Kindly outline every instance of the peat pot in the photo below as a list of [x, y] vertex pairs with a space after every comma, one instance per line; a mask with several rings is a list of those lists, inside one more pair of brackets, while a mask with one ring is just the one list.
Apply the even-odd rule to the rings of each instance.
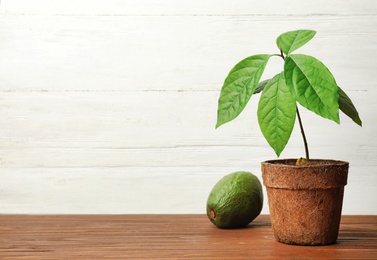
[[274, 160], [262, 162], [262, 174], [263, 182], [266, 187], [269, 205], [272, 228], [277, 241], [288, 244], [307, 245], [321, 245], [332, 244], [336, 242], [338, 235], [342, 208], [344, 187], [347, 183], [348, 169], [348, 162], [329, 160], [310, 160], [310, 163], [297, 166], [295, 165], [296, 159], [289, 159], [285, 160]]

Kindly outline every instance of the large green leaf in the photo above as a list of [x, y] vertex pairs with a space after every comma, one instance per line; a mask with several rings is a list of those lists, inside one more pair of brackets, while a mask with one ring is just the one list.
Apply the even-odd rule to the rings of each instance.
[[296, 102], [285, 82], [283, 72], [282, 72], [271, 79], [267, 84], [261, 95], [258, 107], [258, 121], [262, 132], [270, 146], [274, 149], [278, 157], [285, 147], [291, 135], [294, 126], [296, 115]]
[[310, 110], [323, 117], [334, 121], [340, 124], [339, 115], [339, 104], [338, 100], [339, 98], [338, 87], [333, 76], [326, 66], [321, 62], [313, 57], [300, 54], [295, 54], [287, 57], [284, 66], [284, 71], [286, 83], [290, 89], [292, 94], [301, 105]]
[[217, 121], [216, 128], [223, 124], [232, 120], [238, 116], [245, 107], [253, 93], [259, 81], [267, 63], [271, 55], [262, 54], [248, 57], [240, 62], [230, 71], [223, 84], [218, 102]]
[[297, 30], [295, 31], [290, 31], [282, 34], [277, 38], [276, 43], [278, 47], [278, 48], [282, 50], [284, 54], [288, 55], [295, 50], [296, 50], [304, 45], [309, 41], [315, 36], [316, 32], [312, 30]]
[[359, 116], [358, 112], [353, 104], [351, 100], [343, 90], [339, 87], [338, 86], [339, 92], [339, 109], [348, 116], [357, 124], [360, 126], [362, 126], [362, 122]]

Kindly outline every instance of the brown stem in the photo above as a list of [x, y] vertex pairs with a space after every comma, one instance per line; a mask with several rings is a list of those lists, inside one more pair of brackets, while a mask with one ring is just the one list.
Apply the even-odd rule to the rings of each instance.
[[285, 59], [285, 58], [284, 54], [282, 50], [282, 48], [280, 48], [280, 55], [283, 59], [284, 61]]
[[309, 160], [309, 152], [308, 145], [305, 134], [303, 126], [301, 119], [301, 117], [297, 106], [296, 109], [296, 110], [298, 118], [301, 131], [301, 133], [302, 135], [305, 148], [306, 159]]

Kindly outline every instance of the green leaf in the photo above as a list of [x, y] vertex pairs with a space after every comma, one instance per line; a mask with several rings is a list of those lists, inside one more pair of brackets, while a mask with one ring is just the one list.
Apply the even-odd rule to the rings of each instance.
[[290, 31], [282, 34], [278, 37], [276, 41], [278, 48], [282, 50], [284, 54], [288, 55], [295, 50], [296, 50], [304, 45], [308, 42], [315, 36], [316, 32], [312, 30], [298, 30], [294, 31]]
[[266, 79], [268, 80], [264, 80], [258, 83], [255, 90], [253, 94], [257, 94], [263, 91], [266, 85], [269, 81], [271, 79]]
[[338, 86], [339, 92], [339, 109], [345, 114], [351, 118], [354, 122], [360, 126], [362, 126], [362, 122], [359, 116], [358, 112], [353, 104], [351, 100], [343, 90], [339, 87]]
[[289, 140], [294, 126], [296, 115], [296, 102], [285, 82], [283, 72], [282, 72], [271, 79], [265, 87], [264, 91], [262, 92], [258, 106], [258, 121], [262, 132], [270, 146], [274, 149], [278, 157], [285, 147]]
[[286, 83], [290, 89], [292, 94], [301, 105], [308, 109], [325, 118], [335, 121], [336, 123], [340, 123], [339, 116], [339, 98], [338, 87], [333, 76], [326, 66], [321, 62], [313, 57], [300, 54], [295, 54], [287, 57], [284, 66], [284, 72]]
[[254, 92], [269, 59], [271, 55], [262, 54], [260, 55], [251, 56], [241, 61], [230, 71], [223, 84], [218, 102], [217, 121], [216, 128], [236, 118], [242, 111], [245, 107]]

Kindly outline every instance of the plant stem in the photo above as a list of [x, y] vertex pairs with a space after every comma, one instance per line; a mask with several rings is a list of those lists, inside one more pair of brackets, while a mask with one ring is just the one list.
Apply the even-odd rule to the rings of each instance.
[[279, 57], [280, 55], [283, 59], [284, 61], [285, 59], [285, 58], [282, 48], [278, 48], [280, 49], [280, 53]]
[[296, 109], [296, 110], [298, 118], [301, 131], [301, 133], [302, 135], [305, 148], [306, 159], [309, 160], [309, 151], [307, 142], [303, 126], [301, 119], [301, 117], [297, 106]]

